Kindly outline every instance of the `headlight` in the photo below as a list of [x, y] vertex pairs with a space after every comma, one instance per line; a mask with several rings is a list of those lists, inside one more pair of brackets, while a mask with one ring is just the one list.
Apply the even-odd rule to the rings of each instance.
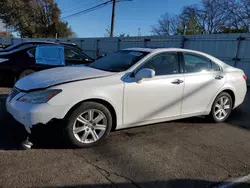
[[31, 92], [24, 95], [18, 99], [17, 100], [17, 101], [31, 103], [37, 104], [38, 103], [45, 103], [47, 102], [52, 98], [61, 92], [63, 91], [59, 89], [53, 89], [51, 90], [47, 90]]

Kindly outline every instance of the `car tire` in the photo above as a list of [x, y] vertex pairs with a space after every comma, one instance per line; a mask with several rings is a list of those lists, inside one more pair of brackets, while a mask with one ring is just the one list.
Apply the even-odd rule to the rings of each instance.
[[219, 94], [214, 101], [213, 105], [212, 106], [211, 111], [209, 116], [212, 121], [218, 123], [226, 121], [231, 113], [233, 107], [233, 103], [232, 98], [228, 93], [224, 92], [223, 92]]
[[26, 76], [35, 72], [34, 70], [28, 69], [23, 71], [22, 71], [19, 76], [18, 79], [18, 80]]
[[108, 108], [103, 105], [99, 103], [93, 102], [83, 102], [78, 108], [74, 110], [67, 120], [66, 131], [66, 135], [71, 144], [75, 145], [74, 146], [82, 148], [91, 147], [100, 143], [108, 136], [111, 130], [112, 126], [112, 116]]

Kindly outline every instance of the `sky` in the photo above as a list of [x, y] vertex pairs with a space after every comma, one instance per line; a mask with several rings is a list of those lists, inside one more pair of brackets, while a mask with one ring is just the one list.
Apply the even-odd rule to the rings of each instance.
[[[176, 14], [180, 13], [182, 7], [187, 5], [198, 4], [200, 0], [133, 0], [129, 1], [117, 3], [116, 10], [115, 24], [114, 35], [118, 35], [123, 33], [128, 34], [131, 36], [138, 36], [139, 27], [141, 35], [151, 35], [151, 27], [156, 24], [161, 15], [167, 12], [171, 14]], [[77, 16], [72, 17], [63, 19], [64, 21], [68, 22], [72, 29], [77, 35], [77, 37], [103, 37], [106, 33], [105, 29], [107, 29], [110, 25], [111, 20], [112, 4], [111, 4], [104, 7], [88, 13]], [[61, 18], [85, 9], [90, 8], [97, 5], [107, 1], [108, 0], [56, 0], [57, 3], [62, 12]]]

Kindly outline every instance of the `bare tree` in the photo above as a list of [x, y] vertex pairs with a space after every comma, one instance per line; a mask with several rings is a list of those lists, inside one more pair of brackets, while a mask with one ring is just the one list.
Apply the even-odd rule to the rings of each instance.
[[248, 0], [241, 0], [240, 3], [240, 8], [241, 6], [243, 10], [242, 11], [242, 18], [244, 19], [242, 19], [244, 27], [248, 29], [248, 33], [250, 30], [250, 1]]
[[219, 33], [223, 25], [227, 22], [228, 18], [228, 11], [222, 6], [225, 5], [227, 2], [227, 0], [202, 0], [201, 3], [201, 7], [199, 15], [199, 17], [205, 32], [207, 34]]
[[161, 17], [156, 25], [152, 26], [152, 33], [156, 35], [164, 35], [191, 34], [199, 34], [203, 33], [203, 29], [202, 25], [199, 20], [200, 16], [200, 11], [196, 5], [192, 6], [187, 6], [183, 7], [183, 8], [180, 15], [170, 15], [167, 13]]
[[227, 5], [226, 7], [224, 4], [224, 7], [228, 9], [229, 15], [230, 25], [229, 23], [228, 27], [232, 27], [238, 30], [243, 29], [247, 30], [248, 33], [250, 30], [250, 1], [248, 0], [228, 0]]
[[204, 33], [204, 28], [200, 18], [201, 18], [201, 11], [197, 5], [193, 5], [191, 6], [185, 6], [182, 10], [181, 14], [180, 15], [181, 25], [181, 29], [179, 26], [179, 32], [182, 31], [184, 31], [185, 32], [180, 34], [200, 34]]
[[123, 34], [120, 34], [116, 37], [122, 37], [120, 38], [126, 37], [130, 37], [130, 35], [125, 33], [121, 33]]
[[104, 37], [110, 37], [111, 30], [111, 26], [110, 28], [109, 24], [105, 30]]
[[156, 35], [161, 35], [184, 34], [204, 34], [225, 33], [246, 32], [250, 32], [250, 0], [201, 0], [199, 4], [187, 6], [183, 7], [180, 14], [174, 16], [167, 13], [161, 17], [156, 25], [152, 26], [152, 33]]
[[250, 12], [249, 14], [250, 8], [250, 1], [248, 0], [213, 0], [214, 5], [218, 5], [215, 7], [218, 13], [214, 13], [213, 15], [218, 15], [215, 17], [216, 16], [211, 17], [216, 19], [220, 22], [215, 23], [216, 29], [211, 33], [215, 33], [219, 32], [221, 33], [242, 32], [249, 32], [250, 30], [249, 26], [250, 22]]
[[152, 33], [155, 35], [170, 35], [177, 34], [177, 30], [179, 26], [179, 17], [177, 16], [172, 16], [167, 13], [163, 15], [162, 15], [158, 21], [158, 23], [156, 25], [152, 26]]

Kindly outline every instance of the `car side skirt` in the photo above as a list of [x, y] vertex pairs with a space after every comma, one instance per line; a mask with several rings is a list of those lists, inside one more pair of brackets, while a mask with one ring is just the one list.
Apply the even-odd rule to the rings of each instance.
[[123, 129], [127, 128], [140, 126], [152, 124], [159, 123], [161, 123], [174, 120], [182, 119], [191, 117], [198, 116], [209, 115], [205, 112], [200, 112], [198, 113], [186, 114], [178, 116], [169, 117], [167, 118], [163, 118], [151, 120], [143, 121], [131, 124], [124, 125], [118, 126], [117, 125], [116, 130]]

